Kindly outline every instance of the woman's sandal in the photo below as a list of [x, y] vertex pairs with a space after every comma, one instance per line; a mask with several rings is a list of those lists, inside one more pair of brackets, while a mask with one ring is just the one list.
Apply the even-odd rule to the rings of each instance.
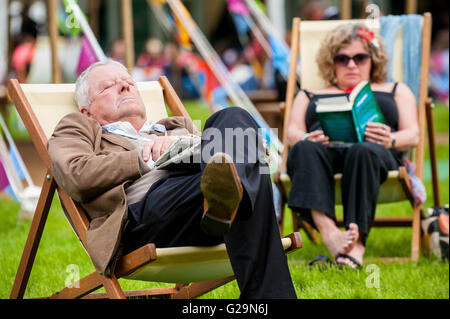
[[[349, 255], [340, 253], [342, 254], [339, 254], [335, 257], [336, 263], [335, 265], [343, 266], [347, 266], [353, 269], [358, 270], [362, 269], [362, 265], [361, 262], [360, 262], [353, 257]], [[336, 261], [340, 258], [342, 258], [350, 260], [354, 265], [354, 266], [347, 264], [341, 264]]]
[[326, 271], [331, 267], [335, 266], [337, 264], [335, 264], [326, 256], [320, 255], [316, 257], [308, 264], [308, 268], [311, 269], [318, 269], [322, 271]]

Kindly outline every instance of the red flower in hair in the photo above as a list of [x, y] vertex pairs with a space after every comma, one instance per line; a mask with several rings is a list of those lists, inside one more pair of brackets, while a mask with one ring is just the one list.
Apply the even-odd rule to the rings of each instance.
[[379, 44], [376, 38], [374, 33], [367, 29], [359, 27], [357, 35], [361, 38], [361, 39], [367, 43], [372, 43], [375, 47], [379, 48]]

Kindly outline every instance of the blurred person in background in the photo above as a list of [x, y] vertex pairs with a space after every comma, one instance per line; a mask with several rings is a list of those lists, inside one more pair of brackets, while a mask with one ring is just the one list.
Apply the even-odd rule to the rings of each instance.
[[125, 43], [123, 39], [115, 39], [112, 44], [110, 50], [108, 53], [108, 57], [123, 64], [125, 64]]
[[34, 54], [35, 45], [38, 33], [38, 25], [29, 15], [31, 3], [25, 3], [22, 7], [21, 3], [15, 2], [10, 7], [11, 14], [13, 17], [11, 23], [11, 31], [14, 37], [15, 47], [12, 56], [12, 73], [11, 77], [16, 77], [20, 83], [25, 83], [28, 75]]
[[436, 35], [434, 42], [433, 40], [432, 50], [430, 58], [430, 92], [433, 97], [449, 106], [449, 28], [439, 29]]
[[329, 0], [309, 0], [303, 2], [300, 8], [300, 17], [305, 20], [335, 20], [340, 18], [338, 9], [334, 6], [332, 6]]

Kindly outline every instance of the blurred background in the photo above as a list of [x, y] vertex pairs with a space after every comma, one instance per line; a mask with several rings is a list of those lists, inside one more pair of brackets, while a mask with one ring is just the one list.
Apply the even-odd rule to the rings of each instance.
[[[282, 71], [289, 67], [280, 55], [288, 49], [292, 17], [300, 17], [304, 20], [320, 20], [348, 18], [372, 19], [381, 16], [431, 12], [433, 19], [429, 90], [430, 94], [443, 111], [438, 110], [439, 118], [448, 122], [449, 50], [449, 2], [442, 0], [430, 0], [426, 1], [408, 0], [401, 1], [385, 0], [372, 1], [364, 0], [275, 0], [254, 0], [263, 20], [253, 19], [243, 21], [239, 1], [215, 0], [186, 0], [181, 2], [187, 10], [185, 19], [194, 21], [197, 36], [201, 38], [212, 58], [217, 57], [219, 69], [223, 65], [233, 82], [237, 83], [271, 127], [279, 128], [279, 136], [282, 127], [279, 103], [285, 100], [286, 78]], [[184, 21], [179, 21], [164, 0], [80, 0], [76, 1], [83, 12], [102, 53], [125, 64], [136, 80], [154, 80], [163, 75], [167, 76], [193, 117], [202, 121], [217, 109], [218, 105], [228, 104], [227, 93], [219, 85], [216, 77], [211, 70], [211, 63], [183, 26]], [[0, 0], [0, 111], [36, 184], [40, 186], [45, 170], [40, 164], [28, 135], [7, 94], [6, 86], [9, 79], [16, 78], [23, 83], [72, 83], [88, 62], [92, 47], [86, 49], [85, 33], [68, 9], [67, 0]], [[448, 174], [448, 125], [437, 123], [437, 130], [444, 130], [437, 135], [438, 142], [446, 146], [441, 175], [445, 178]], [[374, 3], [378, 11], [369, 10]]]
[[[52, 83], [51, 56], [49, 38], [49, 9], [55, 15], [59, 38], [58, 53], [61, 70], [61, 77], [58, 81], [73, 82], [76, 77], [75, 70], [81, 47], [81, 36], [69, 28], [73, 22], [65, 11], [64, 0], [1, 0], [0, 52], [0, 95], [5, 96], [4, 86], [8, 78], [15, 77], [24, 82]], [[176, 39], [177, 35], [165, 25], [166, 20], [171, 18], [155, 11], [155, 4], [161, 0], [77, 0], [78, 4], [86, 16], [93, 33], [105, 54], [126, 64], [130, 69], [153, 66], [157, 69], [162, 67], [179, 54], [180, 41]], [[401, 1], [385, 0], [372, 1], [362, 0], [345, 1], [333, 0], [260, 0], [256, 1], [270, 20], [276, 32], [289, 42], [289, 31], [293, 17], [300, 17], [304, 20], [312, 20], [350, 18], [370, 18], [373, 13], [366, 11], [369, 4], [376, 4], [380, 11], [380, 15], [431, 12], [433, 17], [432, 48], [434, 52], [448, 51], [449, 5], [445, 0], [430, 0], [426, 1], [408, 0]], [[183, 2], [196, 24], [229, 69], [237, 64], [250, 63], [254, 53], [263, 65], [264, 49], [258, 41], [243, 38], [232, 12], [227, 7], [227, 0], [185, 0]], [[257, 82], [259, 88], [274, 88], [271, 79], [266, 78], [264, 83]], [[181, 94], [187, 97], [195, 96], [195, 90], [190, 91], [188, 87], [183, 87]], [[124, 36], [127, 28], [131, 28], [132, 42], [126, 43]], [[124, 6], [131, 10], [131, 19], [125, 20], [123, 16]], [[127, 50], [132, 50], [132, 61], [125, 61]], [[154, 74], [141, 74], [142, 78], [157, 76], [157, 70], [153, 70]], [[442, 99], [449, 98], [439, 92], [435, 92]], [[34, 67], [35, 61], [39, 61], [39, 67]], [[261, 80], [261, 74], [256, 74], [258, 80]], [[249, 88], [257, 87], [249, 83]]]
[[[80, 72], [101, 55], [123, 62], [137, 81], [155, 80], [162, 75], [167, 76], [192, 118], [203, 124], [211, 113], [227, 105], [238, 105], [229, 93], [238, 93], [238, 100], [254, 105], [270, 127], [277, 128], [279, 138], [282, 131], [282, 114], [280, 107], [285, 98], [291, 23], [294, 16], [303, 20], [370, 19], [391, 15], [431, 13], [433, 18], [428, 88], [435, 105], [433, 112], [441, 203], [447, 205], [449, 198], [449, 1], [440, 0], [183, 0], [0, 0], [0, 160], [10, 158], [20, 183], [36, 186], [24, 195], [37, 199], [46, 174], [46, 169], [34, 147], [29, 135], [7, 93], [8, 79], [17, 79], [22, 83], [73, 83]], [[448, 263], [441, 263], [435, 259], [421, 259], [420, 263], [378, 264], [383, 273], [382, 289], [366, 289], [365, 276], [333, 272], [305, 271], [304, 262], [327, 252], [325, 245], [314, 245], [303, 233], [304, 248], [289, 257], [291, 271], [296, 288], [303, 298], [449, 298]], [[85, 275], [93, 271], [93, 266], [71, 230], [55, 197], [32, 275], [27, 297], [48, 295], [63, 287], [66, 263], [77, 264]], [[0, 298], [8, 298], [35, 208], [27, 210], [10, 184], [12, 180], [0, 164]], [[368, 259], [383, 256], [410, 256], [410, 227], [394, 231], [390, 228], [374, 230], [367, 252]], [[425, 153], [424, 181], [428, 197], [424, 209], [434, 206], [430, 153], [428, 144]], [[408, 201], [377, 209], [377, 215], [386, 216], [393, 210], [399, 216], [410, 216], [410, 205]], [[239, 290], [234, 282], [223, 289], [209, 294], [207, 298], [236, 298]], [[68, 2], [78, 3], [91, 34], [81, 26]], [[293, 231], [292, 219], [286, 218], [284, 235]], [[125, 283], [124, 289], [140, 289], [141, 283]], [[175, 2], [179, 11], [176, 16], [173, 11]]]

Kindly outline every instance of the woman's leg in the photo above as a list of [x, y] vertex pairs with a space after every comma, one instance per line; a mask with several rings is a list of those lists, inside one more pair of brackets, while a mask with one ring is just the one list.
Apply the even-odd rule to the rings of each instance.
[[291, 191], [289, 197], [288, 206], [296, 212], [300, 212], [303, 218], [317, 228], [321, 234], [324, 242], [333, 257], [341, 253], [346, 253], [352, 248], [356, 241], [358, 233], [357, 224], [349, 225], [348, 230], [344, 231], [339, 230], [336, 224], [334, 194], [335, 181], [334, 183], [334, 175], [338, 170], [342, 155], [342, 151], [330, 149], [321, 144], [308, 141], [301, 141], [294, 145], [290, 151], [288, 161], [288, 173], [291, 179]]
[[311, 218], [311, 210], [315, 210], [323, 212], [332, 220], [336, 219], [335, 215], [334, 200], [335, 195], [334, 184], [334, 175], [335, 171], [334, 166], [334, 153], [321, 144], [309, 141], [300, 141], [293, 146], [290, 150], [287, 162], [287, 172], [290, 177], [291, 183], [291, 189], [289, 194], [288, 203], [289, 208], [296, 212], [300, 212], [302, 217], [314, 226], [314, 222]]
[[[373, 143], [363, 142], [354, 145], [347, 150], [343, 164], [343, 177], [341, 182], [342, 192], [342, 198], [344, 209], [344, 224], [348, 227], [352, 222], [358, 225], [360, 234], [358, 240], [348, 254], [357, 260], [362, 262], [365, 250], [365, 243], [374, 220], [380, 185], [386, 180], [389, 170], [398, 169], [398, 160], [389, 150], [382, 146]], [[343, 258], [338, 262], [343, 263], [352, 263], [347, 259]]]
[[323, 241], [330, 253], [334, 257], [340, 254], [346, 254], [350, 252], [358, 242], [359, 232], [358, 225], [354, 223], [351, 223], [346, 231], [341, 231], [333, 220], [323, 212], [315, 210], [312, 210], [311, 213], [315, 224], [322, 236]]

